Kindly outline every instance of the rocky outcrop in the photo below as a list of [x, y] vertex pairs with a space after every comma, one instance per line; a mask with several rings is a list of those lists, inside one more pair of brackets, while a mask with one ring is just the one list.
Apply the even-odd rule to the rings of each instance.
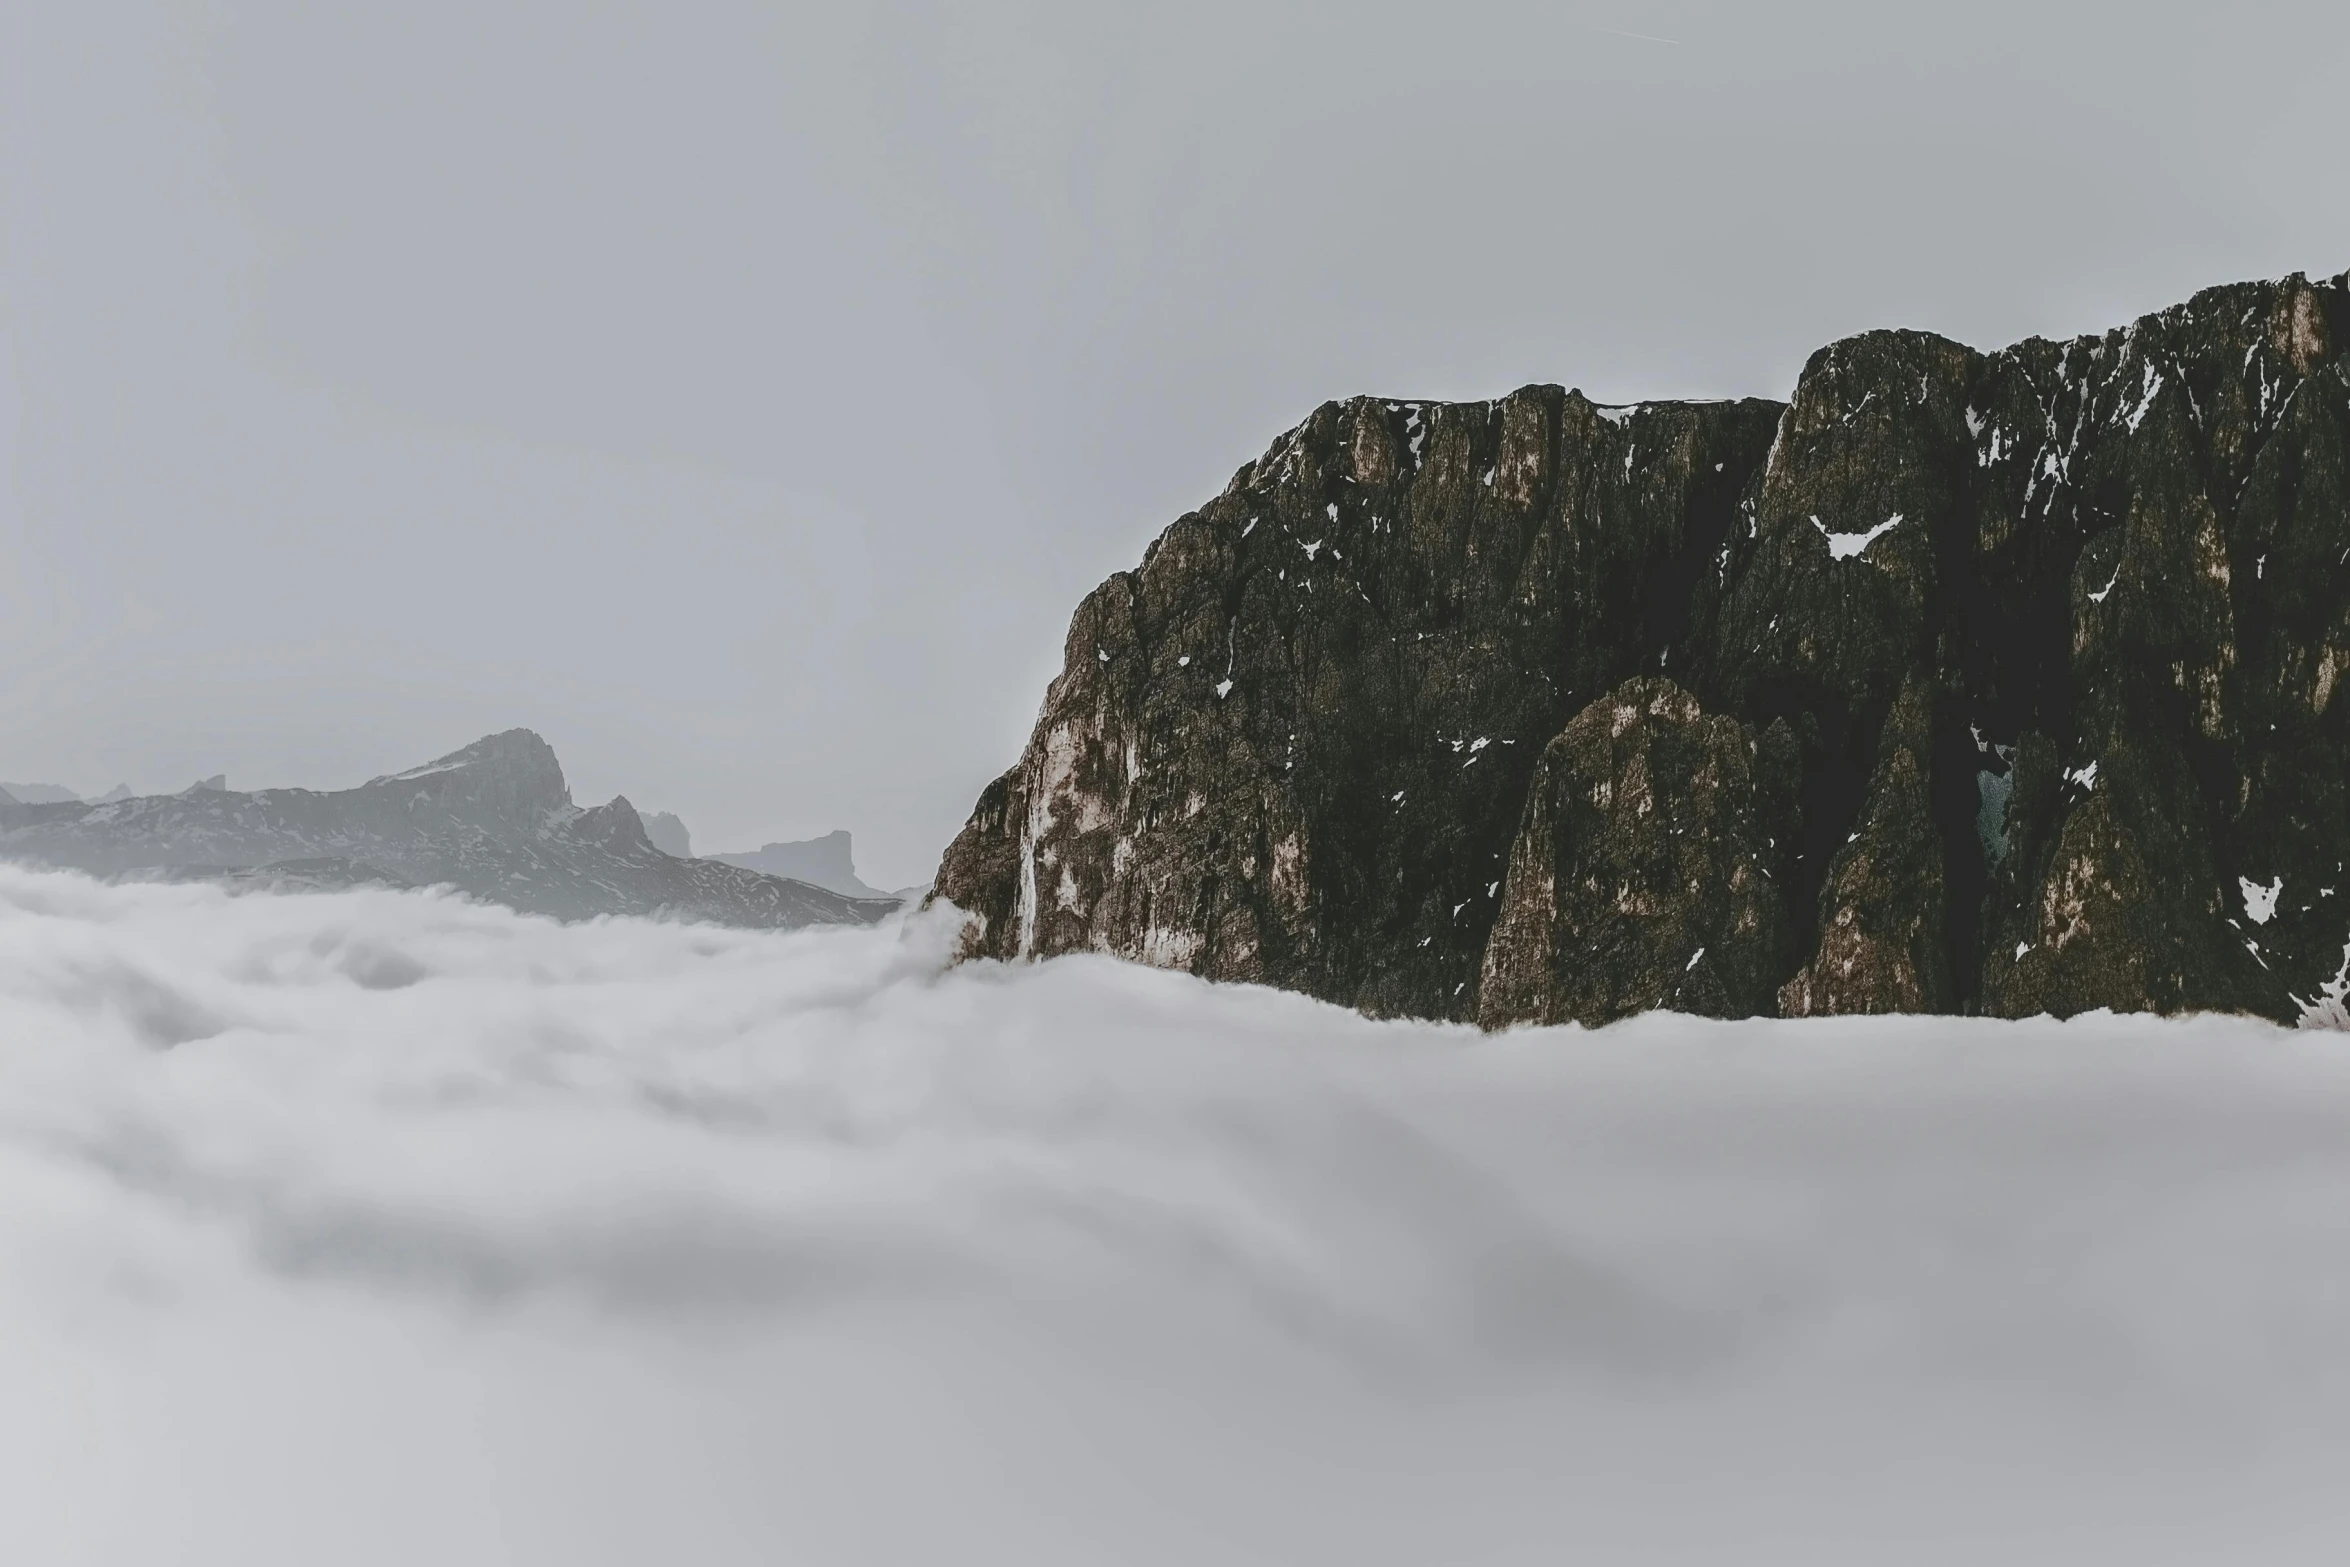
[[177, 795], [35, 805], [0, 802], [0, 858], [112, 876], [217, 879], [242, 887], [309, 889], [366, 884], [445, 886], [526, 912], [572, 919], [608, 914], [657, 915], [761, 928], [871, 923], [898, 906], [894, 900], [848, 898], [823, 888], [711, 861], [674, 858], [655, 847], [626, 798], [586, 810], [573, 804], [553, 750], [527, 729], [486, 738], [430, 763], [341, 792], [278, 789], [247, 793], [206, 786]]
[[1477, 405], [1358, 400], [1326, 405], [1081, 604], [1033, 736], [944, 857], [933, 895], [964, 910], [967, 954], [1007, 958], [1085, 951], [1302, 990], [1373, 1012], [1467, 1019], [1602, 1018], [1657, 1004], [1711, 1012], [2231, 1010], [2292, 1019], [2344, 971], [2350, 907], [2350, 717], [2337, 701], [2350, 643], [2350, 284], [2301, 278], [2219, 288], [2109, 334], [1982, 353], [1922, 332], [1872, 332], [1815, 354], [1789, 401], [1600, 407], [1552, 386]]
[[1925, 684], [1914, 676], [1905, 685], [1879, 739], [1879, 756], [1854, 833], [1830, 859], [1819, 905], [1818, 942], [1811, 959], [1777, 996], [1782, 1016], [1809, 1016], [1845, 1013], [1947, 1011], [1954, 1000], [1948, 972], [1944, 848], [1930, 808], [1931, 698]]
[[941, 867], [934, 893], [970, 913], [969, 950], [1000, 958], [1092, 949], [1208, 975], [1298, 988], [1377, 1013], [1469, 1017], [1530, 779], [1545, 747], [1581, 708], [1632, 675], [1670, 669], [1691, 635], [1692, 588], [1732, 529], [1745, 480], [1768, 450], [1779, 409], [1760, 402], [1608, 409], [1557, 388], [1531, 388], [1491, 404], [1441, 405], [1363, 399], [1326, 406], [1155, 543], [1138, 571], [1113, 577], [1081, 605], [1034, 736], [1020, 763], [990, 788]]
[[1597, 1024], [1656, 1007], [1733, 1018], [1768, 1010], [1785, 958], [1785, 892], [1772, 872], [1785, 866], [1777, 845], [1793, 839], [1797, 779], [1794, 740], [1782, 722], [1761, 738], [1733, 718], [1703, 713], [1695, 698], [1666, 679], [1634, 679], [1586, 709], [1547, 747], [1537, 767], [1481, 971], [1477, 1020], [1490, 1029], [1522, 1022]]

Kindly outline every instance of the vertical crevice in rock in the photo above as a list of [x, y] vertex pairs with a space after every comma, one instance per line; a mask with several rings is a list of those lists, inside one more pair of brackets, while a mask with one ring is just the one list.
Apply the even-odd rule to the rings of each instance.
[[1946, 943], [1945, 843], [1931, 805], [1933, 698], [1923, 677], [1913, 676], [1905, 685], [1882, 730], [1878, 761], [1859, 820], [1831, 862], [1821, 899], [1818, 943], [1808, 963], [1779, 993], [1779, 1010], [1787, 1016], [1951, 1010], [1952, 1002]]
[[1937, 703], [1931, 754], [1930, 811], [1941, 836], [1940, 861], [1944, 886], [1943, 966], [1948, 978], [1949, 1010], [1965, 1013], [1979, 1012], [1982, 917], [1994, 856], [2003, 851], [2011, 770], [1991, 743], [1977, 741], [1979, 727], [1969, 724], [1956, 700], [1945, 697]]
[[1572, 1021], [1595, 1025], [1656, 1007], [1730, 1018], [1768, 1010], [1783, 951], [1784, 898], [1769, 874], [1772, 812], [1784, 806], [1777, 752], [1758, 768], [1758, 737], [1731, 717], [1705, 714], [1693, 696], [1666, 679], [1648, 677], [1627, 682], [1580, 712], [1542, 754], [1513, 852], [1502, 908], [1484, 956], [1477, 1021], [1487, 1028]]

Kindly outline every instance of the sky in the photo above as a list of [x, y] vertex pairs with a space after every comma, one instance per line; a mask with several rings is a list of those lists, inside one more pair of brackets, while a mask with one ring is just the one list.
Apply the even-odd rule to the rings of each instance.
[[705, 851], [850, 829], [868, 882], [922, 882], [983, 784], [1016, 758], [1079, 597], [1323, 400], [1360, 393], [1475, 398], [1553, 380], [1601, 399], [1784, 394], [1812, 348], [1874, 326], [1927, 327], [1982, 345], [2104, 328], [2223, 280], [2350, 268], [2338, 97], [2350, 64], [2350, 11], [2334, 0], [1985, 0], [1962, 6], [1835, 0], [1106, 5], [1097, 0], [845, 5], [464, 0], [325, 7], [294, 0], [94, 0], [0, 7], [0, 778], [163, 792], [220, 771], [236, 786], [346, 787], [519, 724], [553, 742], [580, 797], [679, 812]]
[[1720, 1023], [1656, 1014], [1596, 1033], [1377, 1022], [1305, 998], [1084, 957], [942, 970], [951, 917], [787, 935], [621, 919], [566, 926], [427, 892], [233, 896], [214, 886], [118, 885], [0, 865], [0, 1559], [48, 1564], [865, 1564], [1493, 1567], [1587, 1561], [1666, 1567], [2332, 1565], [2350, 1521], [2350, 1346], [2340, 1328], [2350, 1289], [2350, 1036], [2230, 1019], [1851, 1019]]

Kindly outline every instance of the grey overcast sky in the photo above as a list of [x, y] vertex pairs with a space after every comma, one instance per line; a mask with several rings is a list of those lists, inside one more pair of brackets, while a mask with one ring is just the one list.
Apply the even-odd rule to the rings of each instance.
[[1269, 1], [822, 5], [564, 0], [13, 1], [0, 27], [0, 777], [158, 792], [225, 769], [234, 785], [346, 786], [517, 724], [548, 736], [580, 795], [679, 811], [706, 850], [849, 827], [870, 881], [924, 880], [979, 787], [1017, 753], [1079, 596], [1323, 399], [1359, 392], [1474, 398], [1552, 380], [1607, 398], [1784, 393], [1812, 347], [1872, 325], [1924, 326], [1981, 344], [2103, 327], [2217, 281], [2350, 267], [2350, 7], [2337, 0], [1799, 0], [1303, 5]]

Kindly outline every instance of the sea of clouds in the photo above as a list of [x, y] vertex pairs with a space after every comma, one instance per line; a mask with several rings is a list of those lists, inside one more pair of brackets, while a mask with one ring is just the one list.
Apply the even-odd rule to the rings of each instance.
[[33, 1563], [1340, 1563], [2333, 1563], [2350, 1513], [2350, 1040], [2229, 1021], [1703, 1023], [1675, 1018], [1490, 1038], [1094, 960], [946, 970], [941, 922], [780, 936], [627, 920], [564, 927], [432, 894], [233, 895], [0, 869], [0, 1560]]

